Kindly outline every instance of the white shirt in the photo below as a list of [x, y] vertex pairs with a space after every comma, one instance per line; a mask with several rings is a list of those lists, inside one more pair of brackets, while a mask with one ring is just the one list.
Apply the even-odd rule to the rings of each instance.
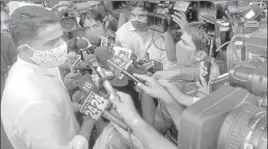
[[167, 70], [176, 66], [177, 66], [177, 62], [173, 62], [168, 60], [166, 53], [165, 47], [165, 43], [164, 36], [162, 36], [155, 38], [154, 36], [153, 40], [154, 40], [152, 45], [149, 48], [147, 52], [149, 53], [149, 59], [155, 60], [162, 63], [163, 65], [163, 70]]
[[11, 143], [15, 149], [83, 149], [88, 149], [88, 143], [85, 138], [77, 134], [79, 129], [79, 125], [75, 117], [71, 102], [60, 76], [59, 68], [42, 68], [34, 64], [29, 63], [18, 58], [18, 61], [14, 64], [9, 73], [2, 98], [1, 111], [1, 117], [5, 131]]
[[[148, 32], [137, 31], [133, 26], [130, 21], [124, 24], [117, 30], [116, 35], [116, 41], [122, 45], [122, 47], [132, 50], [138, 57], [139, 59], [143, 59], [145, 56], [147, 51], [149, 54], [149, 58], [160, 62], [163, 64], [164, 69], [168, 68], [171, 63], [167, 58], [165, 48], [165, 44], [164, 37], [160, 35], [160, 33], [155, 32], [151, 30], [146, 31]], [[150, 43], [148, 47], [145, 46], [148, 41]], [[154, 44], [154, 41], [157, 46], [157, 48]], [[155, 41], [151, 40], [154, 39]]]

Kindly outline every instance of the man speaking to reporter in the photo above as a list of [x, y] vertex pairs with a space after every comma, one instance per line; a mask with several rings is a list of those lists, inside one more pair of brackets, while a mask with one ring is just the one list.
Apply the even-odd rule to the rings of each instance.
[[41, 7], [33, 6], [25, 6], [19, 8], [14, 11], [9, 21], [9, 30], [14, 41], [18, 46], [19, 54], [18, 61], [11, 67], [2, 98], [1, 111], [1, 117], [5, 131], [11, 143], [15, 149], [88, 149], [88, 141], [96, 121], [89, 117], [85, 117], [80, 129], [74, 114], [74, 110], [73, 105], [69, 97], [66, 89], [60, 76], [58, 66], [62, 64], [66, 59], [67, 51], [67, 43], [62, 39], [63, 34], [58, 17], [53, 13]]

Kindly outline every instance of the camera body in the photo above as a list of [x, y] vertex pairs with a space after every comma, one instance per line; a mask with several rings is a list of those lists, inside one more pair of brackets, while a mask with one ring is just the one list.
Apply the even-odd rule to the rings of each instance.
[[69, 32], [73, 32], [77, 30], [78, 28], [78, 24], [76, 18], [77, 16], [78, 18], [78, 12], [73, 10], [64, 10], [62, 11], [61, 11], [57, 13], [60, 18], [60, 23], [62, 27], [63, 31], [63, 32], [67, 33]]
[[[158, 32], [162, 32], [162, 33], [167, 31], [168, 27], [171, 27], [172, 30], [179, 30], [180, 28], [180, 26], [174, 22], [171, 18], [171, 15], [174, 14], [175, 11], [185, 13], [186, 17], [188, 22], [197, 21], [198, 19], [198, 3], [196, 2], [176, 1], [175, 3], [162, 1], [161, 2], [152, 4], [154, 5], [154, 11], [150, 13], [148, 13], [148, 24], [150, 29]], [[157, 9], [168, 9], [168, 12], [164, 14], [157, 12]]]
[[117, 12], [121, 12], [126, 11], [129, 9], [129, 2], [127, 1], [112, 1], [112, 7], [113, 11]]
[[[228, 47], [230, 51], [235, 51], [236, 49], [240, 49], [240, 55], [236, 63], [229, 65], [229, 73], [225, 75], [220, 79], [213, 82], [221, 84], [221, 88], [217, 86], [217, 89], [185, 110], [182, 116], [178, 143], [180, 148], [203, 149], [239, 149], [246, 148], [267, 149], [267, 28], [258, 28], [258, 29], [249, 33], [240, 35], [235, 38], [233, 44], [230, 43]], [[230, 53], [230, 55], [235, 55], [234, 53]]]
[[224, 85], [185, 110], [182, 116], [178, 143], [180, 148], [205, 149], [238, 149], [250, 147], [260, 149], [267, 149], [267, 61], [263, 61], [259, 59], [250, 59], [237, 64], [230, 70], [229, 75], [228, 84]]

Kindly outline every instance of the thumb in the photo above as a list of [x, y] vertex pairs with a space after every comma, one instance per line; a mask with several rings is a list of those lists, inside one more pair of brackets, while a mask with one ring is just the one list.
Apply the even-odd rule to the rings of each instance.
[[133, 75], [139, 79], [144, 80], [142, 81], [150, 82], [150, 77], [146, 75], [142, 75], [134, 73]]
[[217, 66], [215, 58], [211, 58], [211, 65], [213, 66]]
[[72, 106], [75, 112], [79, 112], [82, 107], [83, 106], [75, 102], [72, 102]]
[[207, 87], [207, 83], [204, 77], [205, 76], [200, 75], [200, 79], [203, 87]]
[[116, 108], [120, 106], [120, 101], [119, 97], [114, 95], [110, 95], [109, 97], [110, 101], [114, 104]]
[[196, 86], [197, 84], [198, 88], [202, 88], [203, 87], [200, 82], [201, 80], [200, 81], [196, 81]]
[[145, 85], [141, 83], [138, 83], [137, 86], [142, 90], [147, 93], [150, 93], [150, 89]]

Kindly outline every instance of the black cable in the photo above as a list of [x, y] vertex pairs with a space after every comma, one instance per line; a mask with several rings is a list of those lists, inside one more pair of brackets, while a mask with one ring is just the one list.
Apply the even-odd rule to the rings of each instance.
[[156, 44], [154, 38], [154, 33], [153, 31], [152, 38], [152, 39], [154, 46], [160, 50], [165, 51], [165, 49], [159, 48]]

